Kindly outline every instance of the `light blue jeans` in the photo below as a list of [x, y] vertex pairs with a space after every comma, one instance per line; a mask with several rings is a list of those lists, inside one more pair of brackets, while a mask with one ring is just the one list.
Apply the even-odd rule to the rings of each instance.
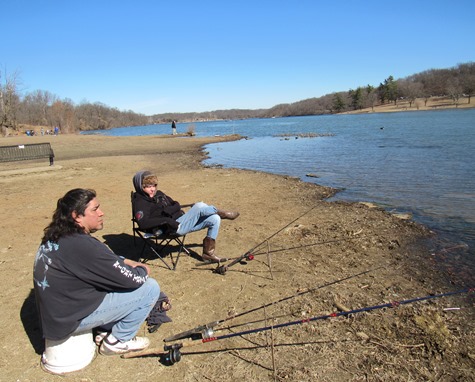
[[190, 210], [176, 220], [180, 224], [177, 233], [180, 235], [184, 235], [188, 233], [198, 231], [207, 227], [207, 236], [215, 240], [218, 235], [221, 219], [217, 214], [217, 210], [215, 206], [210, 206], [202, 202], [196, 202]]
[[82, 320], [75, 333], [83, 332], [98, 327], [106, 331], [111, 331], [113, 336], [123, 342], [127, 341], [134, 338], [141, 325], [148, 316], [159, 297], [160, 293], [160, 287], [155, 279], [149, 277], [143, 285], [133, 291], [111, 292], [107, 294], [102, 302], [96, 310]]

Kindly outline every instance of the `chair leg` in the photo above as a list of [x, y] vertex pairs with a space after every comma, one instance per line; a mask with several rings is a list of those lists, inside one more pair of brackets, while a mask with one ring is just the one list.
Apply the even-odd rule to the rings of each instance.
[[[138, 234], [143, 240], [143, 244], [139, 259], [140, 258], [144, 260], [141, 262], [146, 263], [148, 259], [143, 259], [143, 255], [145, 251], [146, 246], [148, 246], [155, 256], [161, 260], [169, 270], [176, 270], [180, 255], [183, 251], [189, 256], [191, 256], [191, 253], [185, 245], [185, 241], [186, 235], [182, 237], [169, 237], [165, 238], [151, 237], [146, 237], [142, 235], [139, 231]], [[175, 258], [172, 251], [170, 254], [171, 266], [166, 262], [164, 258], [165, 256], [161, 255], [162, 251], [169, 246], [172, 241], [176, 242], [179, 247]]]
[[176, 241], [179, 247], [176, 259], [174, 262], [173, 258], [171, 253], [170, 255], [172, 260], [173, 266], [173, 270], [175, 270], [178, 263], [179, 258], [181, 253], [184, 252], [189, 256], [191, 256], [191, 254], [190, 252], [184, 243], [185, 243], [186, 235], [182, 237], [184, 238], [177, 237], [173, 239]]
[[144, 241], [141, 252], [139, 258], [142, 258], [142, 262], [145, 263], [147, 262], [147, 259], [143, 259], [143, 258], [143, 254], [145, 250], [147, 244], [150, 249], [155, 255], [158, 258], [162, 261], [169, 270], [173, 270], [172, 269], [169, 264], [168, 264], [154, 247], [154, 242], [150, 239], [142, 237], [143, 241]]
[[[169, 270], [174, 270], [175, 267], [172, 268], [164, 259], [154, 247], [153, 245], [149, 245], [150, 249], [153, 251], [157, 258], [159, 258], [165, 265]], [[173, 265], [173, 260], [172, 263]]]

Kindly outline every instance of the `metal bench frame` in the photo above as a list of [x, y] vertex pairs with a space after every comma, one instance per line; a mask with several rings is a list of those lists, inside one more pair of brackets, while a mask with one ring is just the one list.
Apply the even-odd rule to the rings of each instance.
[[51, 147], [50, 143], [39, 143], [35, 144], [28, 144], [9, 146], [0, 146], [0, 162], [8, 162], [49, 158], [51, 167], [54, 163], [54, 153]]

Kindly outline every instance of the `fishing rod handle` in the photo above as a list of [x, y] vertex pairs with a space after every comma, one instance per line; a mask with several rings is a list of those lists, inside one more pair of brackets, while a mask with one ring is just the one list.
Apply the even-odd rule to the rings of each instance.
[[135, 358], [145, 356], [162, 356], [167, 354], [171, 350], [178, 350], [184, 347], [192, 346], [196, 344], [192, 341], [177, 343], [169, 345], [165, 345], [163, 349], [157, 348], [151, 348], [140, 351], [132, 352], [124, 354], [120, 357], [125, 358]]
[[132, 352], [121, 355], [121, 358], [135, 358], [145, 356], [160, 356], [165, 355], [164, 349], [156, 348], [151, 348], [140, 351]]

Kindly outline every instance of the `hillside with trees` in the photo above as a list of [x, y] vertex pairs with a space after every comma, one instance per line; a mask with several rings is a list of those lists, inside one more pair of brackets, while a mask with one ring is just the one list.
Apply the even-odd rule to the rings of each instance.
[[52, 129], [57, 126], [64, 133], [73, 133], [82, 131], [106, 129], [124, 126], [135, 126], [164, 123], [169, 123], [173, 120], [184, 122], [211, 120], [225, 120], [331, 114], [369, 109], [374, 111], [375, 107], [403, 102], [410, 108], [416, 108], [416, 100], [421, 101], [426, 105], [429, 100], [435, 97], [448, 99], [453, 107], [457, 107], [463, 102], [470, 104], [475, 91], [475, 62], [468, 62], [446, 69], [432, 69], [396, 80], [390, 75], [378, 85], [368, 85], [287, 104], [279, 104], [269, 109], [247, 110], [239, 109], [223, 110], [195, 113], [167, 113], [148, 116], [130, 111], [121, 111], [103, 104], [86, 102], [76, 105], [69, 99], [61, 99], [48, 91], [38, 90], [24, 94], [20, 92], [20, 79], [18, 74], [0, 76], [0, 127], [2, 135], [17, 134], [28, 128], [37, 126]]
[[408, 103], [410, 108], [415, 107], [415, 99], [422, 99], [426, 106], [430, 98], [448, 98], [452, 103], [453, 107], [457, 107], [464, 97], [469, 105], [475, 90], [475, 63], [471, 62], [464, 64], [460, 64], [450, 69], [432, 69], [397, 80], [390, 76], [383, 81], [377, 86], [368, 85], [345, 91], [328, 94], [318, 98], [309, 99], [290, 104], [277, 105], [266, 111], [262, 116], [267, 117], [330, 114], [359, 110], [368, 108], [373, 109], [377, 106], [393, 103], [394, 105], [403, 100]]

